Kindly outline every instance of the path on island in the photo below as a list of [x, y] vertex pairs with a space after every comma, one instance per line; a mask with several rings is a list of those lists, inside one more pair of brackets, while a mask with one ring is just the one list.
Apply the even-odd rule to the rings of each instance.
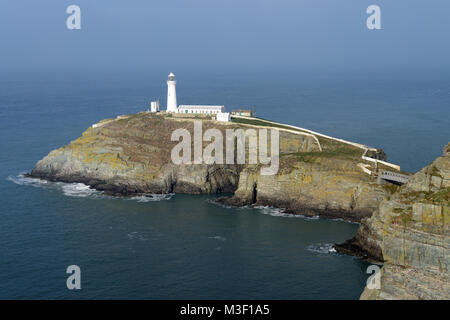
[[[285, 124], [278, 123], [273, 121], [267, 120], [260, 118], [242, 116], [236, 115], [232, 115], [232, 118], [238, 118], [250, 120], [256, 120], [267, 123], [276, 125], [280, 125], [298, 130], [303, 131], [310, 134], [335, 141], [347, 144], [354, 146], [363, 150], [361, 158], [366, 161], [374, 163], [380, 163], [384, 165], [388, 166], [400, 171], [400, 166], [395, 164], [390, 163], [385, 161], [374, 159], [366, 156], [368, 151], [377, 151], [376, 148], [369, 147], [363, 144], [353, 142], [338, 138], [333, 137], [323, 134], [307, 129], [301, 127]], [[320, 149], [321, 147], [319, 142]]]

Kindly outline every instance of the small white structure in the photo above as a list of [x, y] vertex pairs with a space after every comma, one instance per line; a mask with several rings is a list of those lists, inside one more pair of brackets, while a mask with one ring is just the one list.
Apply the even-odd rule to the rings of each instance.
[[[175, 76], [172, 72], [168, 76], [167, 84], [168, 86], [167, 103], [167, 107], [166, 111], [172, 113], [195, 114], [212, 114], [216, 115], [225, 111], [225, 107], [222, 105], [183, 105], [177, 106], [176, 87], [176, 83]], [[222, 116], [224, 120], [227, 116]], [[158, 112], [159, 110], [159, 101], [158, 103]], [[153, 106], [152, 111], [153, 113]]]
[[160, 105], [159, 100], [157, 101], [151, 101], [150, 107], [150, 111], [153, 112], [159, 112], [160, 110]]
[[175, 75], [171, 72], [168, 77], [167, 86], [168, 84], [167, 104], [167, 112], [177, 112], [177, 105], [176, 88], [176, 84]]
[[222, 113], [217, 113], [216, 118], [217, 121], [228, 122], [231, 120], [231, 116], [229, 112], [220, 112]]
[[224, 108], [223, 104], [222, 106], [206, 105], [181, 105], [177, 108], [179, 113], [192, 114], [217, 114], [223, 112], [225, 108]]

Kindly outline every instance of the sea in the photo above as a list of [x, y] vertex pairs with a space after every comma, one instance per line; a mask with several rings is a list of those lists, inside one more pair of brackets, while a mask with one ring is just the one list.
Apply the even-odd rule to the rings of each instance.
[[[256, 116], [305, 128], [383, 149], [391, 162], [400, 165], [403, 171], [416, 172], [440, 155], [450, 136], [450, 73], [438, 70], [331, 70], [259, 68], [180, 68], [176, 70], [145, 67], [129, 69], [45, 70], [41, 69], [1, 70], [0, 82], [0, 299], [358, 299], [366, 284], [370, 263], [354, 257], [335, 253], [331, 244], [351, 238], [357, 233], [358, 224], [321, 218], [288, 215], [278, 208], [264, 207], [229, 208], [214, 203], [215, 195], [151, 195], [128, 198], [107, 196], [82, 184], [57, 183], [25, 178], [23, 174], [31, 171], [36, 162], [53, 150], [75, 139], [92, 124], [104, 119], [147, 110], [151, 100], [159, 100], [165, 106], [167, 73], [176, 73], [178, 104], [224, 104], [228, 110], [255, 107]], [[69, 290], [67, 268], [73, 265], [79, 266], [81, 289]]]

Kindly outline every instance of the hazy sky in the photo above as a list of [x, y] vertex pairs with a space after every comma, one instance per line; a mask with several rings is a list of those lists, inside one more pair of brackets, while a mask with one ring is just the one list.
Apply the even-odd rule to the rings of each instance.
[[[421, 68], [450, 68], [450, 0], [230, 0], [4, 0], [0, 0], [0, 67], [109, 67], [161, 67], [170, 69], [179, 66], [325, 67], [388, 68], [394, 67]], [[366, 26], [366, 7], [374, 3], [381, 7], [382, 30], [368, 30]], [[81, 7], [82, 30], [67, 30], [66, 25], [66, 8], [73, 3]]]

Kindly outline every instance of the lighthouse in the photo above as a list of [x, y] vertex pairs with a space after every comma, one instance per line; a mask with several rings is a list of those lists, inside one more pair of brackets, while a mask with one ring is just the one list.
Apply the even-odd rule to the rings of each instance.
[[176, 84], [175, 75], [171, 72], [168, 77], [167, 86], [168, 84], [167, 104], [167, 112], [176, 112], [178, 111], [176, 93]]

